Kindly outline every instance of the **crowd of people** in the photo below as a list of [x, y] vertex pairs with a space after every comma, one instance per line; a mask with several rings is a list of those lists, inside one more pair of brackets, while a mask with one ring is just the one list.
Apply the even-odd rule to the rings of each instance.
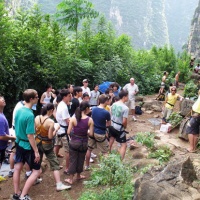
[[[94, 85], [94, 90], [90, 91], [88, 84], [88, 80], [84, 78], [82, 87], [67, 85], [66, 88], [59, 90], [53, 90], [52, 86], [48, 84], [45, 91], [40, 98], [41, 107], [41, 114], [35, 117], [33, 112], [37, 107], [39, 97], [37, 91], [33, 89], [28, 89], [23, 92], [23, 100], [17, 103], [14, 109], [12, 125], [15, 134], [11, 135], [9, 132], [9, 127], [8, 122], [3, 112], [6, 102], [3, 96], [0, 96], [0, 168], [5, 158], [5, 153], [9, 140], [14, 143], [10, 157], [10, 168], [9, 177], [13, 177], [14, 193], [12, 198], [30, 200], [29, 193], [31, 186], [42, 181], [42, 175], [41, 165], [44, 155], [48, 161], [56, 183], [56, 190], [59, 191], [70, 189], [72, 184], [77, 180], [86, 178], [82, 173], [84, 169], [84, 160], [85, 162], [85, 170], [89, 170], [92, 157], [98, 156], [91, 152], [96, 148], [104, 157], [111, 151], [115, 140], [120, 143], [119, 152], [122, 160], [124, 159], [127, 146], [126, 141], [126, 133], [127, 121], [130, 107], [134, 122], [136, 120], [135, 111], [135, 95], [139, 92], [138, 87], [135, 83], [132, 77], [129, 82], [120, 91], [117, 83], [111, 84], [104, 94], [100, 94], [98, 85]], [[64, 167], [60, 165], [58, 157], [65, 157], [65, 166], [64, 173], [70, 176], [64, 180], [65, 184], [61, 181], [60, 169]], [[20, 176], [23, 168], [26, 169], [25, 177], [26, 181], [21, 191]], [[60, 154], [60, 150], [63, 146], [63, 140], [65, 140], [65, 155]]]
[[[130, 78], [130, 82], [128, 83], [120, 90], [118, 84], [113, 82], [103, 95], [99, 91], [99, 85], [95, 85], [92, 92], [88, 86], [88, 79], [83, 79], [83, 87], [68, 85], [63, 89], [59, 90], [53, 90], [50, 84], [47, 85], [46, 90], [39, 99], [42, 105], [41, 114], [35, 117], [32, 110], [35, 110], [38, 103], [39, 97], [37, 91], [33, 89], [28, 89], [23, 92], [23, 100], [17, 103], [14, 109], [12, 125], [15, 135], [10, 135], [8, 122], [3, 113], [3, 110], [6, 105], [4, 97], [0, 95], [0, 168], [5, 157], [5, 151], [9, 141], [15, 142], [10, 158], [10, 168], [9, 177], [13, 177], [14, 192], [13, 199], [22, 199], [31, 200], [29, 193], [31, 186], [42, 181], [41, 174], [41, 165], [44, 155], [47, 159], [54, 176], [57, 191], [67, 190], [78, 180], [87, 178], [81, 172], [90, 169], [90, 164], [96, 156], [92, 151], [97, 148], [99, 153], [105, 156], [112, 150], [114, 141], [120, 144], [118, 150], [122, 160], [124, 159], [127, 146], [126, 131], [128, 120], [129, 110], [132, 117], [133, 121], [137, 121], [135, 113], [135, 96], [139, 93], [139, 89], [135, 82], [134, 78]], [[163, 122], [166, 123], [172, 111], [177, 100], [183, 100], [182, 96], [176, 93], [179, 85], [179, 79], [180, 71], [175, 76], [174, 84], [171, 85], [165, 99], [163, 106]], [[193, 107], [194, 114], [189, 123], [187, 129], [190, 145], [189, 152], [195, 152], [198, 138], [199, 130], [200, 96]], [[27, 169], [26, 170], [25, 176], [27, 180], [21, 191], [20, 188], [20, 175], [23, 168]], [[159, 93], [164, 93], [168, 73], [164, 72]], [[64, 179], [65, 185], [61, 180], [60, 170], [64, 167], [64, 174], [68, 174], [68, 178]], [[63, 156], [65, 161], [65, 166], [60, 165], [58, 158]], [[60, 149], [64, 146], [65, 155], [61, 154]]]

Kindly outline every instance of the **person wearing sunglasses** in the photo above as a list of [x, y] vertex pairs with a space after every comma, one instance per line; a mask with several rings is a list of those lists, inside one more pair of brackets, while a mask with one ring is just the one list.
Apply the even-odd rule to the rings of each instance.
[[163, 118], [163, 122], [166, 123], [167, 121], [167, 120], [173, 111], [173, 109], [177, 100], [180, 99], [181, 102], [183, 99], [184, 98], [180, 95], [176, 93], [176, 87], [174, 86], [172, 86], [170, 94], [169, 92], [164, 103], [164, 109]]

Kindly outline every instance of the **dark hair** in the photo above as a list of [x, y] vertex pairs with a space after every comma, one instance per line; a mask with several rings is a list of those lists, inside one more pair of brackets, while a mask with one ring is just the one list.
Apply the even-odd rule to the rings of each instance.
[[96, 84], [95, 83], [94, 88], [97, 86], [100, 87], [98, 86], [100, 85]]
[[45, 87], [46, 90], [51, 87], [53, 86], [49, 83], [47, 83]]
[[101, 95], [100, 95], [98, 99], [99, 103], [100, 104], [104, 104], [107, 100], [108, 102], [109, 98], [108, 95], [104, 94], [103, 94]]
[[89, 97], [89, 94], [88, 93], [84, 93], [83, 96], [83, 98], [88, 97]]
[[119, 84], [115, 82], [116, 83], [111, 84], [113, 89], [113, 87], [117, 87], [117, 91], [119, 88]]
[[76, 93], [82, 92], [82, 88], [80, 87], [74, 87], [73, 91], [73, 95], [76, 96], [78, 94]]
[[110, 91], [114, 92], [113, 91], [113, 89], [112, 88], [108, 88], [105, 92], [105, 94], [109, 94]]
[[47, 104], [42, 108], [41, 113], [42, 116], [46, 115], [49, 110], [53, 110], [54, 108], [54, 104], [53, 103], [49, 103]]
[[75, 112], [75, 116], [78, 122], [79, 121], [80, 121], [82, 116], [81, 113], [81, 112], [86, 110], [86, 109], [90, 107], [90, 105], [88, 101], [82, 101], [80, 105], [81, 106], [77, 108]]
[[128, 96], [128, 91], [124, 90], [121, 90], [119, 93], [119, 99], [123, 99], [121, 98]]
[[56, 102], [59, 103], [62, 101], [62, 98], [60, 94], [58, 94], [56, 98]]
[[71, 84], [66, 84], [64, 88], [67, 89], [68, 89], [72, 86], [73, 87], [75, 86]]
[[116, 102], [120, 100], [119, 96], [114, 96], [112, 100], [112, 101], [111, 105]]
[[70, 94], [70, 91], [67, 89], [62, 89], [60, 93], [62, 99], [66, 96]]
[[58, 94], [59, 94], [61, 90], [60, 89], [56, 89], [55, 92], [56, 96], [58, 96]]
[[29, 103], [31, 98], [34, 99], [36, 96], [37, 95], [37, 91], [33, 89], [26, 89], [23, 93], [23, 98], [25, 101], [25, 102]]
[[164, 71], [163, 75], [166, 75], [167, 73], [168, 72]]

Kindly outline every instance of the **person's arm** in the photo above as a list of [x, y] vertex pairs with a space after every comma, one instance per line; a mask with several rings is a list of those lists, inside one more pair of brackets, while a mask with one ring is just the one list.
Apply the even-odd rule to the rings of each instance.
[[92, 118], [90, 118], [88, 123], [89, 127], [88, 135], [91, 136], [93, 136], [94, 132], [94, 123]]
[[11, 136], [6, 134], [4, 135], [0, 135], [0, 140], [2, 140], [6, 141], [11, 140], [13, 141], [17, 138], [15, 136]]
[[55, 136], [56, 132], [58, 131], [60, 127], [59, 127], [55, 129], [54, 126], [54, 122], [52, 121], [51, 120], [48, 132], [48, 138], [51, 139]]
[[43, 106], [45, 104], [44, 100], [45, 96], [45, 93], [43, 93], [40, 100], [40, 102]]
[[[51, 96], [54, 98], [57, 96], [52, 92], [51, 91]], [[54, 88], [53, 90], [55, 91]]]
[[106, 127], [112, 126], [111, 125], [111, 120], [110, 120], [106, 122]]
[[178, 94], [178, 98], [180, 99], [181, 102], [184, 98], [184, 97]]
[[127, 126], [127, 118], [123, 117], [123, 119], [122, 124], [125, 129]]
[[35, 160], [33, 161], [38, 162], [40, 161], [40, 157], [37, 146], [35, 140], [34, 135], [32, 134], [27, 134], [28, 139], [31, 146], [34, 152], [35, 156]]
[[71, 132], [74, 125], [74, 119], [76, 118], [71, 118], [70, 122], [69, 120], [69, 125], [67, 130], [67, 134], [70, 135]]

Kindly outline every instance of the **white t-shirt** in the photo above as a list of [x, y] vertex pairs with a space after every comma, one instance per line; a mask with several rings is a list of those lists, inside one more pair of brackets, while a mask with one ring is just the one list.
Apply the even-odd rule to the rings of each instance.
[[91, 90], [91, 94], [90, 103], [89, 101], [90, 105], [97, 105], [97, 101], [100, 94], [100, 93], [98, 90], [97, 93], [94, 89], [92, 92]]
[[139, 91], [138, 87], [134, 82], [134, 85], [131, 85], [131, 83], [129, 83], [125, 85], [123, 89], [128, 91], [129, 99], [130, 100], [135, 100], [135, 92], [138, 92]]
[[[66, 119], [69, 119], [70, 117], [67, 105], [66, 104], [64, 101], [61, 101], [58, 105], [56, 113], [56, 119], [59, 124], [63, 126], [68, 126], [67, 122], [66, 124]], [[60, 128], [57, 133], [57, 134], [61, 134], [65, 133], [65, 128], [61, 127]]]
[[90, 98], [91, 96], [90, 88], [89, 87], [85, 88], [84, 86], [80, 87], [82, 88], [82, 94], [87, 93], [89, 96]]

